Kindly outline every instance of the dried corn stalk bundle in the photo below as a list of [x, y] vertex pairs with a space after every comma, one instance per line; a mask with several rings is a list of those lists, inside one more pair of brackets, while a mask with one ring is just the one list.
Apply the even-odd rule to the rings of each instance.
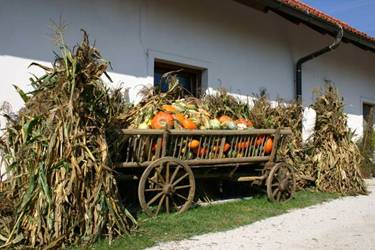
[[302, 133], [303, 111], [303, 107], [301, 103], [296, 101], [291, 102], [287, 103], [282, 100], [279, 100], [277, 105], [273, 109], [270, 115], [274, 127], [290, 127], [293, 134], [290, 136], [286, 137], [278, 151], [279, 158], [281, 158], [294, 168], [296, 176], [297, 188], [302, 188], [306, 186], [312, 178], [311, 171], [304, 166], [306, 147], [302, 141]]
[[289, 102], [279, 99], [275, 105], [272, 105], [266, 93], [263, 90], [259, 95], [255, 95], [252, 109], [250, 111], [250, 118], [254, 123], [255, 127], [260, 128], [267, 128], [290, 127], [293, 133], [291, 136], [286, 137], [278, 151], [278, 158], [282, 159], [292, 166], [296, 172], [297, 182], [297, 187], [302, 188], [307, 184], [306, 177], [309, 179], [310, 174], [304, 166], [305, 151], [304, 146], [302, 143], [302, 120], [303, 106], [298, 102]]
[[315, 170], [314, 174], [316, 186], [319, 190], [326, 192], [338, 192], [344, 194], [361, 194], [366, 193], [366, 186], [360, 174], [360, 167], [362, 159], [360, 152], [356, 144], [352, 140], [352, 134], [347, 125], [347, 117], [344, 111], [344, 104], [343, 99], [338, 93], [337, 89], [329, 84], [322, 90], [320, 90], [312, 107], [316, 112], [316, 119], [315, 130], [312, 139], [309, 143], [310, 150], [307, 152], [306, 167]]
[[14, 203], [13, 211], [0, 218], [0, 248], [5, 247], [28, 246], [40, 248], [56, 248], [71, 244], [91, 243], [104, 234], [110, 238], [127, 233], [136, 222], [119, 203], [117, 185], [109, 163], [108, 150], [105, 135], [106, 127], [122, 108], [122, 98], [117, 91], [111, 95], [100, 77], [105, 74], [108, 64], [96, 49], [90, 45], [87, 35], [84, 31], [84, 40], [72, 51], [68, 50], [61, 39], [61, 54], [57, 58], [52, 68], [41, 66], [46, 72], [44, 76], [30, 80], [35, 90], [27, 94], [18, 89], [25, 102], [25, 107], [18, 113], [18, 117], [9, 120], [2, 147], [6, 155], [8, 176], [6, 189], [0, 194], [1, 203], [11, 199]]
[[237, 98], [229, 94], [227, 90], [223, 88], [221, 88], [212, 93], [207, 93], [202, 97], [202, 101], [205, 109], [209, 111], [213, 116], [213, 117], [217, 117], [221, 115], [226, 115], [230, 116], [234, 118], [244, 118], [249, 119], [249, 107], [248, 103], [244, 102]]

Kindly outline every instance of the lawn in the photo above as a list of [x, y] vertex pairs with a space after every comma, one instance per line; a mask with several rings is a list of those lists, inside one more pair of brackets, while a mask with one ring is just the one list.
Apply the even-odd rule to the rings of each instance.
[[210, 232], [222, 231], [238, 227], [239, 226], [249, 224], [262, 219], [282, 214], [287, 212], [292, 209], [306, 207], [339, 197], [337, 194], [332, 194], [308, 191], [301, 191], [296, 194], [294, 199], [285, 203], [270, 203], [265, 196], [261, 196], [250, 199], [242, 200], [220, 204], [193, 208], [185, 213], [179, 215], [175, 214], [163, 214], [156, 218], [149, 218], [142, 214], [138, 217], [139, 228], [130, 235], [119, 238], [112, 242], [112, 246], [108, 246], [108, 241], [101, 240], [90, 248], [102, 250], [107, 249], [143, 249], [154, 245], [159, 242], [184, 239], [192, 236]]

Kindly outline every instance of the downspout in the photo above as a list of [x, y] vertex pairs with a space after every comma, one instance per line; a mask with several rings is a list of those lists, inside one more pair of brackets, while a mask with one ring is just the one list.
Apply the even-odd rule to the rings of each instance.
[[338, 31], [335, 39], [333, 43], [323, 48], [305, 56], [299, 59], [296, 64], [296, 70], [295, 75], [296, 73], [296, 100], [300, 102], [302, 102], [302, 64], [306, 62], [322, 55], [335, 49], [340, 45], [343, 35], [343, 29], [340, 24], [339, 26], [338, 24]]

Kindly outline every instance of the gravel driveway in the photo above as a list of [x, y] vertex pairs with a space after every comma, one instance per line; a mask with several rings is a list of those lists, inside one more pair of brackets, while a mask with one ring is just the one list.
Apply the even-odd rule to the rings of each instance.
[[234, 249], [338, 249], [375, 249], [375, 179], [369, 180], [370, 195], [366, 196], [348, 197], [302, 209], [295, 210], [283, 215], [267, 219], [229, 231], [216, 233], [211, 233], [198, 236], [182, 241], [162, 243], [150, 249], [174, 249], [178, 250], [183, 249], [223, 249], [227, 250]]

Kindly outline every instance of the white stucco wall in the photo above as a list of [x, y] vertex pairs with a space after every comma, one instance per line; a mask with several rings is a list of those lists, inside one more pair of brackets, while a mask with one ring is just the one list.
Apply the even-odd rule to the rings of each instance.
[[[122, 0], [104, 1], [100, 0], [82, 1], [35, 0], [31, 1], [14, 0], [1, 2], [0, 11], [0, 87], [0, 102], [5, 100], [10, 101], [16, 110], [23, 104], [10, 84], [27, 87], [30, 72], [35, 72], [35, 69], [26, 69], [30, 61], [49, 62], [53, 59], [53, 45], [49, 36], [51, 32], [49, 28], [51, 19], [57, 21], [62, 17], [68, 25], [66, 36], [67, 43], [72, 45], [81, 39], [80, 28], [86, 29], [104, 56], [112, 62], [113, 68], [111, 74], [117, 87], [122, 82], [124, 87], [130, 87], [130, 98], [137, 101], [136, 86], [153, 83], [154, 58], [173, 61], [206, 69], [203, 81], [205, 87], [217, 88], [222, 85], [231, 90], [232, 93], [245, 96], [257, 92], [263, 87], [267, 89], [272, 98], [281, 97], [288, 100], [294, 98], [294, 63], [300, 57], [329, 43], [333, 39], [318, 33], [302, 25], [295, 25], [272, 13], [263, 13], [229, 0], [218, 1], [208, 0], [175, 1], [171, 0]], [[350, 44], [343, 44], [337, 50], [305, 64], [303, 68], [303, 99], [306, 106], [312, 102], [312, 89], [323, 84], [325, 79], [333, 81], [344, 96], [346, 104], [345, 110], [349, 115], [349, 125], [360, 134], [362, 130], [362, 100], [375, 101], [375, 72], [372, 68], [375, 57], [374, 53], [364, 51]], [[305, 129], [308, 134], [309, 125]]]

